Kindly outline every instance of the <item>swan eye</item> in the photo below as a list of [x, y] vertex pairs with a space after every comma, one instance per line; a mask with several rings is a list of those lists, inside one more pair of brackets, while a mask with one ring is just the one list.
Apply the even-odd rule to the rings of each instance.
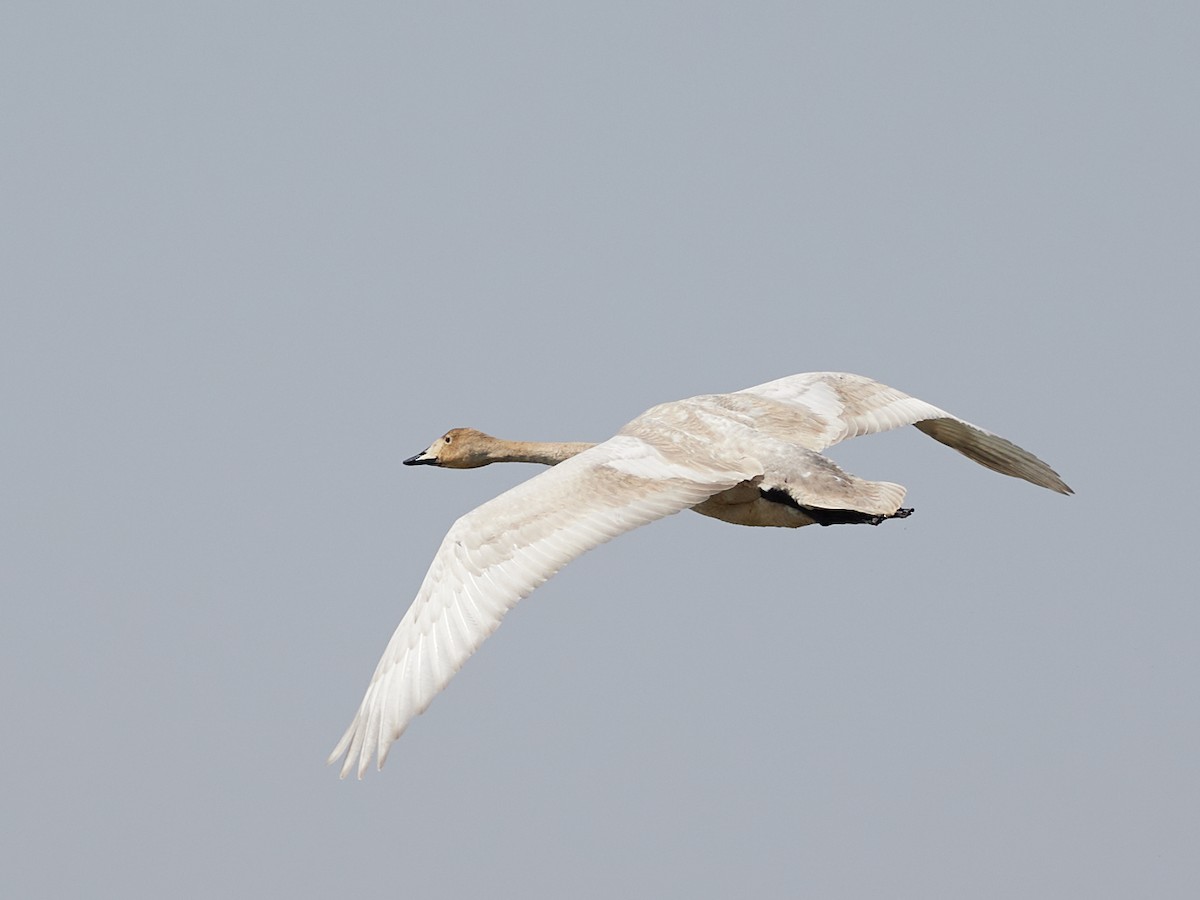
[[452, 438], [449, 434], [444, 437], [444, 443], [447, 444], [451, 444], [452, 442]]

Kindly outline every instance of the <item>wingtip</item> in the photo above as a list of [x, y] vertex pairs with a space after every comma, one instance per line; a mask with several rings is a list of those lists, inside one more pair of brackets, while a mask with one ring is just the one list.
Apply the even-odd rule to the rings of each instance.
[[[352, 748], [347, 748], [348, 738], [344, 737], [327, 759], [326, 764], [331, 766], [341, 760], [342, 764], [339, 774], [339, 780], [345, 780], [355, 768], [355, 754]], [[360, 753], [360, 757], [357, 772], [357, 778], [361, 780], [367, 767], [368, 760]]]
[[[1073, 495], [1075, 492], [1059, 475], [1047, 466], [1046, 467], [1049, 471], [1050, 475], [1049, 479], [1040, 483], [1041, 485], [1058, 493], [1064, 495]], [[1040, 482], [1034, 482], [1035, 484]]]
[[[332, 765], [338, 762], [343, 754], [335, 752], [326, 760], [326, 765]], [[338, 776], [340, 780], [344, 780], [348, 773], [348, 767], [343, 763]]]

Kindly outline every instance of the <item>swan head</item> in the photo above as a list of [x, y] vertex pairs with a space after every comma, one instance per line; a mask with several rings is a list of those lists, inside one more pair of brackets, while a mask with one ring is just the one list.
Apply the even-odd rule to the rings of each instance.
[[466, 428], [453, 428], [434, 442], [424, 451], [402, 461], [406, 465], [427, 465], [450, 468], [473, 468], [487, 465], [493, 461], [491, 452], [498, 442], [496, 438], [474, 429]]

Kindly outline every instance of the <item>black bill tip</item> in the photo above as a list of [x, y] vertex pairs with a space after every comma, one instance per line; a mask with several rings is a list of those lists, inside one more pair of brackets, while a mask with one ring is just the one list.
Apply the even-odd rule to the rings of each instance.
[[438, 465], [437, 458], [426, 456], [426, 450], [422, 452], [403, 460], [403, 464], [407, 466], [424, 465]]

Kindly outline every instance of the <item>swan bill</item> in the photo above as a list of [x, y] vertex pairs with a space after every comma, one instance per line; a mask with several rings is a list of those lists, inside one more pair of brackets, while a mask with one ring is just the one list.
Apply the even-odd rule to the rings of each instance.
[[407, 466], [425, 465], [440, 466], [440, 461], [435, 457], [428, 454], [428, 449], [403, 460], [403, 464]]

